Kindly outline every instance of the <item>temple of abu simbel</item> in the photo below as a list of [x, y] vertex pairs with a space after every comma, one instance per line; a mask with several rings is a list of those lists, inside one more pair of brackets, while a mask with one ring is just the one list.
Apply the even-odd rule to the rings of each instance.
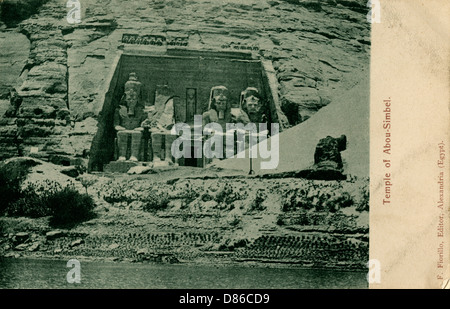
[[[278, 99], [276, 78], [271, 61], [261, 60], [253, 47], [235, 50], [201, 50], [189, 49], [187, 38], [172, 39], [169, 43], [164, 36], [142, 37], [124, 34], [122, 38], [123, 48], [118, 53], [110, 75], [109, 86], [100, 115], [98, 130], [92, 143], [89, 166], [92, 171], [125, 172], [131, 167], [139, 165], [152, 167], [177, 166], [204, 167], [213, 160], [202, 155], [203, 146], [208, 137], [202, 134], [204, 127], [209, 123], [217, 123], [223, 127], [225, 142], [226, 123], [243, 124], [278, 123], [280, 118], [285, 117], [280, 110]], [[170, 133], [176, 123], [187, 124], [192, 130], [190, 148], [183, 151], [191, 154], [175, 159], [171, 152], [171, 145], [178, 135]], [[270, 126], [266, 134], [271, 135]]]

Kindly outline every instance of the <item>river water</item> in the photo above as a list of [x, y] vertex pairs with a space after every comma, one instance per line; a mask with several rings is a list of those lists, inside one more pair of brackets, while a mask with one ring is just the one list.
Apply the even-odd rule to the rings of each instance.
[[41, 288], [65, 289], [78, 288], [96, 289], [100, 288], [133, 289], [257, 289], [268, 288], [286, 289], [321, 288], [367, 288], [366, 272], [350, 272], [293, 268], [268, 268], [260, 266], [251, 267], [243, 266], [198, 266], [178, 264], [169, 265], [163, 264], [145, 264], [80, 261], [81, 279], [80, 284], [67, 282], [67, 273], [72, 269], [67, 267], [67, 261], [57, 260], [23, 259], [0, 258], [0, 288], [24, 288], [28, 289]]

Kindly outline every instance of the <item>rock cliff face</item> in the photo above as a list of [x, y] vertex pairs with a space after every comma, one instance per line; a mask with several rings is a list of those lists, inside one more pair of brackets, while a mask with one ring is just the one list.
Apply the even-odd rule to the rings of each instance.
[[189, 36], [188, 47], [194, 49], [215, 49], [232, 48], [241, 45], [257, 46], [261, 57], [272, 61], [278, 78], [281, 107], [292, 126], [309, 118], [322, 107], [328, 105], [337, 95], [353, 87], [359, 71], [367, 71], [369, 64], [370, 36], [370, 24], [366, 22], [367, 9], [363, 0], [353, 1], [333, 0], [323, 1], [229, 0], [225, 1], [191, 0], [153, 1], [81, 0], [81, 24], [67, 24], [66, 17], [68, 9], [64, 0], [49, 0], [40, 7], [35, 14], [16, 25], [9, 22], [0, 26], [1, 53], [0, 108], [1, 114], [9, 108], [8, 95], [10, 87], [15, 86], [23, 100], [15, 115], [1, 118], [0, 159], [15, 156], [20, 152], [33, 155], [56, 163], [79, 164], [88, 156], [92, 139], [96, 131], [96, 122], [108, 87], [107, 78], [121, 45], [122, 33], [152, 34], [161, 33], [167, 36]]

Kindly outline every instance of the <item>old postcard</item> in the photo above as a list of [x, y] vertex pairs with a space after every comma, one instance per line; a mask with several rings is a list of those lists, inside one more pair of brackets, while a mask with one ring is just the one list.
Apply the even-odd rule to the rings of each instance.
[[[155, 0], [129, 1], [107, 0], [2, 0], [0, 6], [0, 288], [90, 288], [203, 289], [449, 288], [449, 205], [449, 4], [445, 1], [317, 0]], [[176, 300], [180, 303], [270, 303], [269, 294], [229, 295], [220, 299], [185, 294]]]
[[449, 288], [449, 174], [448, 153], [450, 124], [449, 119], [449, 51], [450, 25], [447, 17], [450, 12], [450, 5], [445, 1], [381, 1], [381, 22], [372, 26], [371, 73], [371, 160], [370, 258], [379, 261], [381, 269], [381, 281], [370, 287], [393, 288]]

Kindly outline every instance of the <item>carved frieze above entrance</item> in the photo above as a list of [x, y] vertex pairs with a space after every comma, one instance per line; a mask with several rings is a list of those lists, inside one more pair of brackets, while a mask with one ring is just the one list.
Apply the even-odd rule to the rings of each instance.
[[141, 45], [150, 45], [161, 46], [165, 45], [176, 46], [187, 46], [189, 41], [189, 36], [166, 36], [162, 34], [158, 35], [153, 34], [151, 35], [127, 34], [122, 34], [122, 43], [126, 44]]
[[259, 51], [259, 47], [256, 45], [251, 45], [238, 42], [230, 42], [232, 43], [224, 44], [221, 47], [224, 49], [245, 50], [256, 51]]

